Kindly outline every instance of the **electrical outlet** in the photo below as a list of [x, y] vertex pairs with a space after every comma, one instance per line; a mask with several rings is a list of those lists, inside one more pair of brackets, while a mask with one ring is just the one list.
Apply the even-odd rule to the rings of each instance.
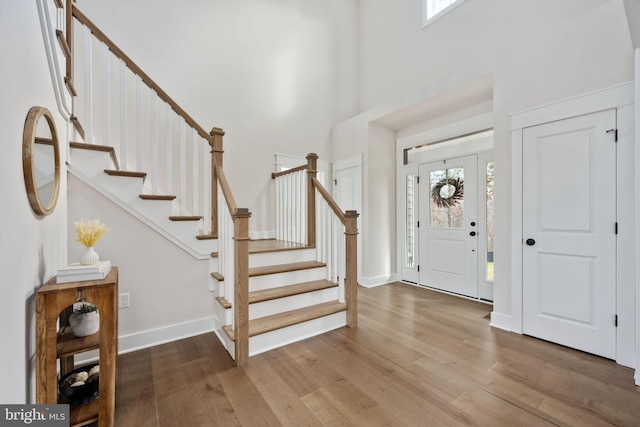
[[125, 293], [123, 294], [119, 294], [119, 302], [118, 307], [121, 308], [128, 308], [130, 304], [130, 295], [129, 293]]

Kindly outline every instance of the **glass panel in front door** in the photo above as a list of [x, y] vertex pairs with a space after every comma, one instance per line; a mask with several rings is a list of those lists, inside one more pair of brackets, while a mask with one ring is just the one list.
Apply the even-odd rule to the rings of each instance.
[[430, 191], [429, 195], [430, 217], [430, 226], [438, 228], [464, 228], [464, 167], [455, 168], [430, 171]]
[[416, 208], [415, 203], [415, 174], [409, 174], [406, 176], [405, 189], [405, 198], [406, 202], [405, 211], [406, 215], [405, 222], [405, 229], [406, 233], [405, 238], [405, 266], [413, 268], [415, 264], [415, 254], [414, 250], [415, 238], [415, 227], [414, 229]]
[[486, 233], [486, 257], [485, 280], [488, 282], [493, 282], [494, 278], [494, 270], [493, 243], [494, 229], [493, 225], [494, 215], [494, 162], [488, 162], [486, 169]]

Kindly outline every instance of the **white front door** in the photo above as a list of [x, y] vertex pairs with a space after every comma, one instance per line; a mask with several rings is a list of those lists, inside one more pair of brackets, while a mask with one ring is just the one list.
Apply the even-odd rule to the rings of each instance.
[[477, 155], [472, 155], [423, 164], [419, 168], [419, 208], [420, 260], [420, 284], [447, 291], [472, 297], [478, 297], [478, 252], [479, 226], [477, 210]]
[[616, 338], [615, 327], [616, 297], [616, 147], [613, 130], [616, 126], [616, 111], [610, 110], [523, 129], [523, 333], [609, 358], [615, 358]]

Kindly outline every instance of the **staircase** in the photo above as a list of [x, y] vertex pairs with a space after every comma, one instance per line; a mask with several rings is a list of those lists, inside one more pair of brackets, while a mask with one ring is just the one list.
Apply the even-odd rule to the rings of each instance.
[[[249, 270], [248, 316], [249, 356], [310, 336], [346, 325], [346, 305], [339, 301], [339, 291], [337, 283], [326, 280], [326, 264], [316, 261], [316, 249], [299, 245], [292, 245], [276, 240], [250, 241]], [[233, 311], [232, 303], [220, 295], [216, 300], [216, 319], [226, 319], [227, 325], [216, 325], [217, 335], [232, 355], [235, 347], [235, 330], [231, 326]], [[215, 295], [223, 293], [225, 277], [213, 272]]]
[[199, 261], [210, 262], [209, 284], [215, 316], [213, 330], [238, 365], [246, 363], [249, 356], [346, 325], [355, 326], [357, 322], [356, 211], [342, 212], [317, 179], [316, 156], [310, 153], [307, 164], [273, 176], [278, 196], [277, 240], [249, 240], [250, 211], [237, 206], [223, 167], [223, 129], [215, 128], [208, 134], [140, 68], [77, 8], [73, 0], [56, 0], [55, 4], [67, 18], [57, 22], [65, 28], [56, 29], [56, 38], [66, 59], [64, 85], [74, 101], [69, 120], [74, 126], [75, 139], [87, 142], [71, 142], [68, 171]]

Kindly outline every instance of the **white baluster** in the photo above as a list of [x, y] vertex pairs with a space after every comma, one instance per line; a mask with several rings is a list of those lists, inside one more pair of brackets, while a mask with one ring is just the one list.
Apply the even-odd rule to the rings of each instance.
[[165, 192], [169, 195], [173, 194], [173, 140], [174, 142], [172, 126], [173, 111], [169, 105], [165, 103], [165, 111], [166, 115], [165, 120], [165, 161], [166, 165], [165, 172]]
[[158, 141], [158, 95], [153, 91], [151, 91], [151, 113], [150, 146], [152, 157], [151, 163], [152, 175], [152, 194], [159, 194], [158, 188], [159, 182], [159, 165], [158, 150], [159, 146]]
[[187, 175], [186, 166], [186, 135], [185, 122], [181, 118], [180, 123], [180, 130], [179, 173], [179, 187], [180, 195], [179, 193], [180, 207], [180, 215], [184, 215], [186, 210], [186, 179], [187, 181], [186, 173]]
[[85, 133], [85, 143], [94, 143], [92, 136], [92, 116], [93, 94], [93, 74], [92, 33], [88, 27], [83, 27], [84, 33], [83, 42], [85, 62], [84, 63], [84, 109], [83, 126]]
[[110, 140], [110, 128], [111, 124], [110, 111], [111, 108], [110, 103], [111, 96], [110, 91], [111, 78], [110, 67], [110, 52], [107, 46], [103, 43], [101, 43], [102, 57], [102, 96], [103, 104], [102, 111], [103, 115], [102, 119], [103, 133], [102, 145], [113, 145]]
[[140, 76], [136, 76], [136, 171], [144, 171], [143, 157], [144, 153], [143, 145], [144, 143], [144, 133], [143, 126], [144, 122], [143, 107], [143, 83]]
[[127, 139], [127, 127], [128, 123], [127, 108], [128, 101], [127, 96], [127, 67], [124, 61], [120, 60], [120, 79], [119, 77], [120, 90], [120, 151], [119, 149], [120, 166], [122, 170], [128, 170], [128, 157], [127, 153], [128, 149]]
[[282, 222], [281, 224], [282, 211], [281, 213], [282, 206], [281, 181], [280, 177], [275, 178], [275, 187], [276, 197], [275, 201], [276, 215], [276, 240], [282, 240], [281, 229], [282, 231]]
[[192, 128], [192, 143], [191, 141], [192, 158], [192, 215], [196, 215], [200, 212], [199, 205], [199, 193], [200, 189], [199, 180], [199, 161], [200, 153], [199, 151], [200, 145], [198, 142], [198, 136], [196, 131]]
[[203, 202], [203, 234], [210, 234], [213, 229], [213, 225], [211, 222], [211, 207], [212, 203], [211, 196], [211, 181], [210, 177], [212, 176], [211, 163], [211, 156], [209, 155], [210, 147], [207, 140], [203, 139], [201, 141], [203, 149]]

